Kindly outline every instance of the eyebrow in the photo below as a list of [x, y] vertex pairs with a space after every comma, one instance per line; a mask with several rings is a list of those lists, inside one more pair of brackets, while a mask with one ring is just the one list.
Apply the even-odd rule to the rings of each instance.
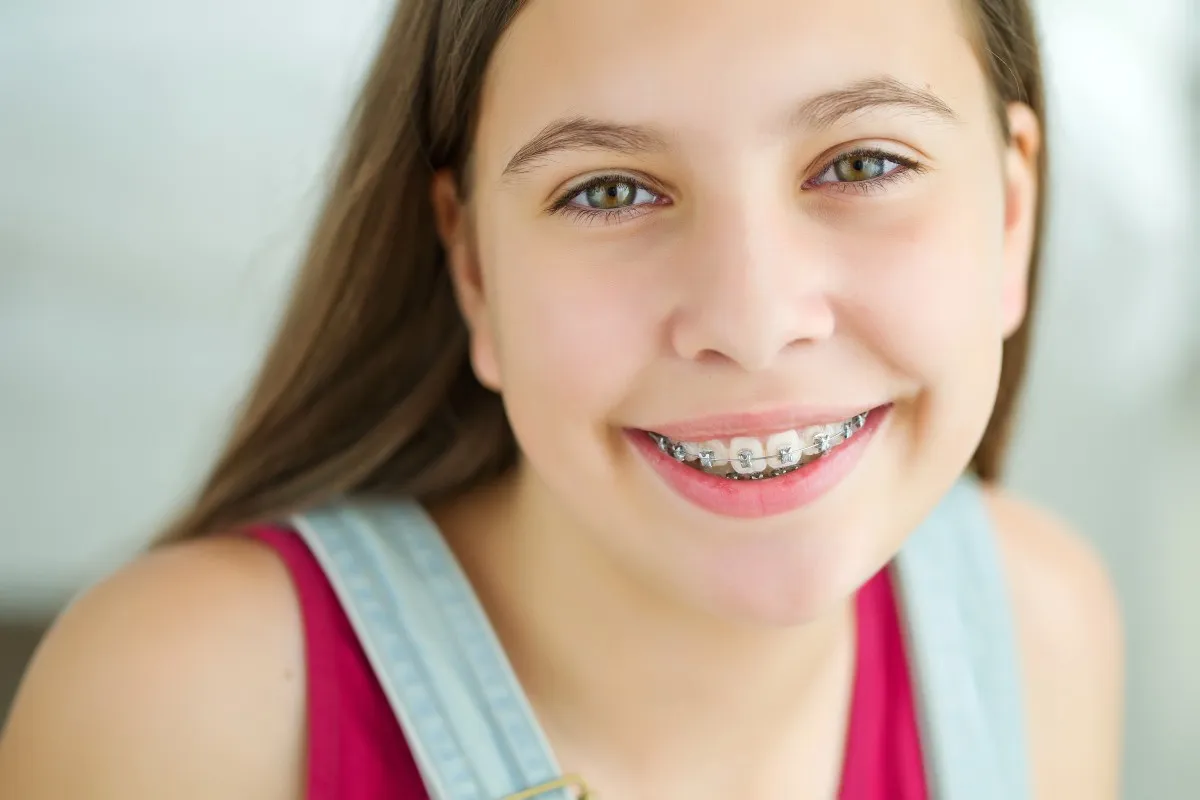
[[599, 150], [628, 155], [635, 155], [665, 150], [668, 144], [665, 136], [649, 126], [612, 123], [583, 116], [577, 116], [552, 122], [518, 150], [508, 163], [503, 172], [504, 176], [515, 176], [531, 171], [540, 161], [557, 152], [567, 150]]
[[915, 87], [890, 76], [883, 76], [859, 81], [842, 88], [818, 95], [801, 103], [791, 120], [793, 126], [806, 126], [818, 129], [827, 129], [854, 115], [870, 110], [888, 107], [953, 123], [958, 122], [958, 117], [948, 104], [929, 90]]
[[[866, 111], [888, 107], [949, 122], [958, 122], [958, 117], [946, 102], [928, 90], [908, 85], [890, 75], [863, 80], [804, 100], [789, 116], [787, 128], [827, 129], [848, 118]], [[639, 155], [666, 150], [669, 145], [667, 137], [660, 131], [650, 126], [609, 122], [585, 116], [575, 116], [554, 121], [545, 127], [514, 154], [501, 174], [505, 178], [517, 176], [534, 170], [541, 161], [558, 152], [570, 150], [598, 150], [627, 155]]]

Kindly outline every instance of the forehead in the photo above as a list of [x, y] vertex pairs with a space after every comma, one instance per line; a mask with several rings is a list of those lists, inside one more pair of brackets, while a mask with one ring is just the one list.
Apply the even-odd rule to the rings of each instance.
[[490, 63], [481, 100], [480, 156], [497, 148], [508, 152], [551, 121], [576, 114], [627, 123], [654, 124], [681, 138], [763, 136], [778, 128], [779, 117], [805, 98], [860, 81], [885, 77], [934, 93], [965, 119], [986, 110], [985, 83], [969, 37], [962, 0], [860, 0], [852, 5], [840, 0], [607, 0], [529, 0], [500, 41]]

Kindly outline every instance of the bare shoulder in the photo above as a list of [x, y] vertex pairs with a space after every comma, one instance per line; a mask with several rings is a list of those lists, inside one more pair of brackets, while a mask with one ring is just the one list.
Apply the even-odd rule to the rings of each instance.
[[1117, 798], [1118, 792], [1124, 672], [1123, 639], [1117, 596], [1103, 562], [1085, 539], [1056, 516], [991, 487], [985, 493], [1002, 552], [1012, 594], [1022, 658], [1037, 796], [1057, 800]]
[[249, 539], [218, 537], [173, 546], [148, 554], [79, 597], [59, 618], [36, 653], [0, 738], [0, 796], [42, 800], [65, 797], [136, 800], [154, 798], [301, 798], [305, 712], [303, 634], [297, 602], [285, 567], [269, 549]]

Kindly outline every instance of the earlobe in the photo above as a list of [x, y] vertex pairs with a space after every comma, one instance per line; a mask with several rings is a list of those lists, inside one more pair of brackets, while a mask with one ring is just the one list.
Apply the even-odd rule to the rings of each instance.
[[458, 306], [467, 328], [469, 339], [469, 351], [473, 370], [481, 383], [494, 391], [499, 391], [500, 383], [488, 305], [481, 267], [473, 239], [468, 211], [459, 195], [456, 178], [451, 170], [442, 170], [435, 174], [431, 188], [431, 196], [437, 232], [445, 255], [445, 266], [449, 273]]
[[1005, 151], [1004, 270], [1001, 303], [1005, 339], [1013, 334], [1023, 323], [1028, 308], [1030, 277], [1040, 198], [1039, 165], [1042, 142], [1041, 124], [1033, 109], [1022, 103], [1011, 103], [1008, 107], [1010, 137]]

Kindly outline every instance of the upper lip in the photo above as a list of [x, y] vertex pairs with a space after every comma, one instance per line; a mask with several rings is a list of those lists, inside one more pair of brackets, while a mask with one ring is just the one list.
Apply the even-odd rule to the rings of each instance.
[[788, 430], [839, 423], [877, 407], [869, 404], [851, 406], [829, 407], [800, 406], [774, 409], [761, 412], [745, 412], [715, 415], [676, 421], [666, 421], [644, 429], [667, 437], [676, 441], [700, 441], [708, 439], [726, 439], [738, 436], [763, 437]]

